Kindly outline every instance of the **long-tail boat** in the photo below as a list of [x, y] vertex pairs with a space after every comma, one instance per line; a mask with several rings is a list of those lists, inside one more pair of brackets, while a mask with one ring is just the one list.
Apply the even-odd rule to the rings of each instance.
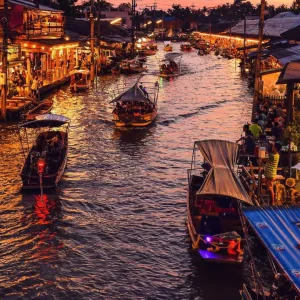
[[157, 82], [151, 83], [140, 82], [139, 78], [136, 83], [131, 87], [122, 93], [118, 96], [112, 101], [111, 101], [115, 106], [113, 110], [113, 120], [116, 126], [119, 127], [129, 126], [130, 127], [144, 127], [150, 124], [154, 121], [157, 116], [157, 107], [158, 93], [159, 87]]
[[217, 140], [204, 140], [195, 142], [191, 165], [191, 169], [188, 170], [187, 224], [188, 230], [193, 247], [204, 261], [226, 264], [241, 264], [243, 260], [244, 246], [245, 242], [241, 219], [241, 206], [245, 205], [248, 206], [252, 205], [252, 201], [244, 188], [237, 175], [236, 164], [238, 153], [238, 145], [229, 141]]

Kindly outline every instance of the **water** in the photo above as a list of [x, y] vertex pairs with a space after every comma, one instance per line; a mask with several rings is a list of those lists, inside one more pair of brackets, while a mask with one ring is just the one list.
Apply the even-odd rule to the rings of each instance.
[[[34, 207], [34, 194], [21, 194], [19, 173], [23, 162], [15, 124], [0, 125], [1, 162], [0, 193], [0, 299], [233, 299], [239, 299], [238, 291], [243, 280], [237, 272], [230, 272], [223, 267], [211, 267], [203, 265], [191, 249], [186, 228], [186, 212], [187, 170], [190, 164], [194, 140], [210, 138], [228, 139], [234, 141], [240, 137], [242, 125], [250, 119], [252, 97], [246, 82], [241, 79], [235, 60], [218, 59], [213, 55], [202, 57], [193, 52], [182, 55], [182, 75], [171, 80], [160, 79], [159, 114], [154, 126], [144, 129], [115, 129], [112, 122], [110, 101], [117, 84], [123, 84], [126, 79], [130, 84], [137, 76], [128, 77], [112, 76], [102, 77], [96, 88], [88, 93], [71, 94], [66, 86], [54, 94], [54, 112], [72, 118], [69, 139], [68, 165], [62, 181], [56, 191], [48, 195], [52, 208], [46, 217]], [[158, 58], [152, 56], [148, 61], [149, 68], [147, 80], [155, 82], [158, 69]], [[161, 43], [158, 56], [163, 56]], [[179, 44], [175, 44], [175, 50], [179, 50]]]

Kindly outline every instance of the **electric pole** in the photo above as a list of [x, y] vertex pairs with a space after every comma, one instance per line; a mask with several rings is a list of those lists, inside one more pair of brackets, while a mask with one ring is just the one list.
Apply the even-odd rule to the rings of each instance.
[[134, 58], [135, 54], [135, 12], [136, 4], [136, 0], [132, 0], [132, 58]]
[[157, 5], [156, 0], [155, 0], [153, 4], [153, 5], [149, 6], [145, 6], [148, 7], [152, 10], [150, 11], [153, 12], [152, 17], [152, 31], [154, 31], [155, 27], [155, 25], [156, 11]]
[[91, 40], [91, 44], [90, 42], [91, 48], [91, 80], [93, 84], [94, 78], [95, 69], [94, 60], [94, 0], [91, 0], [91, 9], [90, 16], [91, 34], [90, 32]]
[[259, 86], [260, 70], [261, 54], [262, 46], [263, 34], [264, 22], [265, 4], [265, 0], [261, 0], [261, 10], [259, 22], [259, 34], [258, 47], [258, 51], [256, 61], [255, 73], [254, 88], [253, 106], [252, 109], [252, 119], [253, 119], [256, 112], [256, 106], [259, 94]]
[[245, 74], [246, 57], [246, 15], [244, 15], [244, 43], [243, 58], [243, 73]]
[[4, 14], [2, 18], [3, 37], [2, 58], [2, 70], [3, 84], [1, 90], [1, 116], [4, 121], [6, 120], [6, 108], [7, 88], [7, 49], [8, 29], [8, 0], [4, 0]]

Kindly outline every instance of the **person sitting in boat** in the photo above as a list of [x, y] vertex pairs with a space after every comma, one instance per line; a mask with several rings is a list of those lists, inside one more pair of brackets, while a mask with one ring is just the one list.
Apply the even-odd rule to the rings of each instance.
[[36, 142], [36, 144], [34, 149], [36, 152], [40, 152], [41, 153], [47, 150], [47, 144], [46, 137], [44, 135], [40, 135], [42, 136], [39, 136]]
[[139, 87], [140, 89], [141, 91], [142, 89], [142, 93], [143, 92], [145, 97], [148, 98], [149, 97], [148, 93], [146, 89], [142, 84], [142, 82]]
[[57, 133], [54, 137], [46, 141], [49, 143], [51, 153], [52, 152], [57, 152], [61, 149], [62, 145], [62, 138], [60, 133]]

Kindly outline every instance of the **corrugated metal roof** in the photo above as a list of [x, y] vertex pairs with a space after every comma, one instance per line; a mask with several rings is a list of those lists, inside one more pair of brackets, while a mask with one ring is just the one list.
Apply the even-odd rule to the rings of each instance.
[[269, 50], [269, 55], [271, 55], [277, 59], [280, 63], [284, 65], [287, 63], [294, 61], [300, 60], [300, 45], [299, 45], [288, 48], [282, 49]]
[[271, 256], [278, 264], [294, 285], [296, 289], [300, 292], [300, 243], [300, 205], [294, 205], [292, 206], [275, 206], [244, 208], [243, 211], [246, 218], [255, 232], [258, 236], [269, 252]]
[[42, 5], [36, 6], [33, 2], [24, 0], [9, 0], [10, 3], [23, 6], [25, 7], [34, 9], [39, 10], [48, 11], [59, 12], [63, 13], [63, 11], [52, 8], [48, 6]]
[[300, 80], [300, 62], [291, 62], [287, 64], [282, 71], [276, 84], [285, 84], [289, 82], [299, 82]]
[[[272, 18], [265, 21], [264, 32], [264, 36], [276, 37], [280, 37], [282, 33], [287, 31], [300, 25], [300, 15], [288, 14], [279, 14]], [[250, 20], [246, 19], [246, 35], [258, 36], [259, 20]], [[231, 34], [237, 34], [244, 35], [244, 22], [243, 20], [231, 28]]]

